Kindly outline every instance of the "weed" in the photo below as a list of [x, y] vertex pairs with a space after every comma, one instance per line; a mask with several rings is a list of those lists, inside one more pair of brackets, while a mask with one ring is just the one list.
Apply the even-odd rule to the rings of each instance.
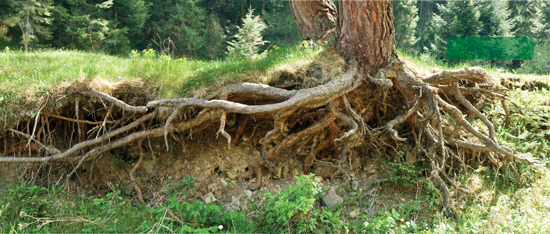
[[265, 193], [264, 195], [267, 200], [264, 210], [263, 216], [265, 216], [268, 230], [279, 232], [290, 222], [296, 219], [299, 219], [309, 212], [313, 207], [315, 200], [319, 198], [321, 194], [321, 189], [318, 185], [319, 182], [313, 178], [313, 173], [308, 175], [302, 175], [295, 178], [299, 183], [289, 187], [278, 194]]
[[383, 179], [375, 185], [381, 186], [381, 185], [398, 183], [404, 186], [408, 186], [415, 185], [420, 181], [426, 181], [426, 179], [422, 176], [422, 172], [428, 168], [427, 165], [419, 166], [415, 166], [416, 163], [421, 163], [425, 160], [423, 159], [416, 160], [408, 163], [398, 163], [390, 162], [384, 159], [380, 160], [387, 164], [389, 169], [392, 173], [390, 177]]

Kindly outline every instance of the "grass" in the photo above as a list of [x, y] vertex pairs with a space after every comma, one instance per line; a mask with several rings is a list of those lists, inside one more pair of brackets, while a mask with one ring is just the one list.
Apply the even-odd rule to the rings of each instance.
[[38, 95], [45, 93], [54, 93], [58, 86], [78, 80], [84, 80], [89, 83], [96, 79], [100, 79], [110, 82], [140, 80], [158, 89], [157, 94], [159, 98], [166, 98], [179, 97], [193, 94], [193, 90], [220, 82], [236, 82], [246, 80], [261, 83], [269, 83], [272, 73], [284, 65], [291, 66], [302, 64], [327, 55], [322, 49], [305, 49], [300, 46], [294, 47], [273, 49], [267, 58], [254, 61], [238, 61], [224, 60], [206, 61], [181, 58], [159, 57], [155, 51], [151, 50], [133, 53], [126, 58], [116, 57], [98, 53], [90, 53], [75, 51], [49, 50], [26, 53], [19, 51], [3, 50], [0, 54], [0, 94], [4, 96], [4, 101], [7, 95], [14, 99], [22, 99], [31, 100]]

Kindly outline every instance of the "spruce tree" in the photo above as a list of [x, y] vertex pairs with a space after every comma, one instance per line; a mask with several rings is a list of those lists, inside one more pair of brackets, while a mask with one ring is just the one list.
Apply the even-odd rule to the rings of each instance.
[[200, 51], [206, 47], [204, 41], [204, 30], [207, 17], [206, 11], [198, 3], [200, 2], [193, 0], [148, 0], [152, 4], [150, 10], [151, 16], [148, 23], [150, 28], [149, 38], [160, 37], [160, 41], [170, 38], [173, 42], [179, 55], [195, 56], [200, 55]]
[[475, 37], [479, 35], [482, 24], [479, 18], [481, 13], [472, 0], [460, 0], [458, 1], [450, 1], [446, 6], [438, 3], [439, 14], [435, 14], [432, 23], [432, 32], [434, 35], [434, 43], [428, 48], [425, 49], [433, 54], [435, 54], [439, 59], [446, 60], [446, 42], [449, 37]]
[[536, 39], [536, 27], [535, 27], [538, 14], [537, 14], [541, 6], [542, 1], [534, 0], [524, 0], [520, 1], [509, 1], [509, 7], [511, 11], [511, 19], [512, 17], [514, 27], [512, 29], [514, 36], [519, 37], [532, 37]]
[[25, 52], [28, 52], [28, 47], [30, 43], [39, 41], [39, 36], [45, 39], [49, 39], [51, 37], [51, 33], [46, 25], [51, 24], [50, 14], [51, 8], [51, 1], [47, 0], [10, 0], [10, 5], [15, 9], [15, 15], [11, 15], [11, 20], [17, 24], [22, 32], [22, 43], [25, 48]]
[[511, 36], [512, 21], [509, 18], [511, 13], [508, 7], [508, 1], [496, 1], [478, 0], [477, 4], [480, 10], [480, 15], [479, 19], [482, 24], [481, 30], [479, 32], [479, 36], [486, 37], [500, 37]]
[[544, 2], [540, 9], [540, 12], [538, 22], [539, 25], [538, 34], [539, 41], [543, 42], [547, 42], [550, 41], [550, 2]]
[[266, 51], [260, 54], [259, 55], [260, 46], [267, 42], [262, 39], [261, 31], [265, 30], [266, 26], [260, 18], [259, 16], [253, 16], [253, 10], [250, 8], [246, 16], [243, 20], [243, 26], [241, 27], [237, 26], [239, 32], [233, 37], [236, 38], [229, 43], [227, 55], [231, 58], [240, 60], [241, 59], [249, 60], [260, 59], [267, 55]]
[[414, 50], [414, 47], [418, 40], [415, 35], [418, 19], [418, 10], [416, 6], [418, 0], [404, 0], [400, 1], [393, 1], [394, 20], [395, 36], [395, 40], [397, 47], [406, 50]]
[[432, 44], [434, 40], [434, 36], [432, 28], [432, 22], [434, 13], [438, 13], [437, 10], [437, 2], [433, 1], [417, 1], [418, 15], [419, 18], [417, 24], [416, 34], [416, 38], [418, 38], [418, 42], [416, 43], [417, 51], [421, 51], [426, 52], [423, 48], [428, 48]]

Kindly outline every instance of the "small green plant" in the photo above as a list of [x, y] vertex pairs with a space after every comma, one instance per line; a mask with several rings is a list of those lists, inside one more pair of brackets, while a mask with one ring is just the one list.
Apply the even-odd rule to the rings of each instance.
[[264, 216], [269, 227], [266, 227], [273, 231], [279, 231], [291, 220], [296, 217], [300, 218], [307, 214], [312, 209], [315, 202], [321, 195], [321, 189], [318, 185], [319, 182], [313, 178], [313, 173], [308, 175], [303, 175], [296, 177], [298, 183], [289, 187], [278, 194], [265, 193], [267, 201], [263, 215]]
[[221, 231], [228, 231], [232, 230], [240, 232], [252, 231], [252, 227], [247, 220], [246, 216], [236, 211], [230, 211], [224, 210], [223, 206], [215, 204], [209, 204], [199, 201], [193, 204], [185, 202], [179, 202], [177, 194], [173, 194], [169, 199], [170, 202], [154, 209], [153, 213], [154, 217], [149, 220], [144, 221], [141, 226], [136, 229], [136, 231], [148, 232], [154, 230], [155, 227], [159, 226], [163, 227], [167, 231], [181, 233], [207, 233]]
[[333, 230], [342, 230], [345, 228], [344, 224], [340, 218], [341, 209], [334, 211], [331, 209], [326, 207], [322, 207], [319, 209], [314, 209], [305, 217], [301, 219], [298, 228], [298, 233], [316, 233], [314, 232], [323, 233], [330, 233], [335, 231]]
[[382, 180], [375, 185], [381, 185], [388, 184], [399, 183], [405, 186], [409, 186], [414, 185], [419, 181], [423, 181], [427, 179], [422, 177], [422, 172], [428, 168], [427, 165], [419, 166], [415, 166], [416, 163], [423, 162], [424, 159], [417, 160], [407, 163], [396, 163], [390, 162], [386, 160], [381, 160], [388, 165], [388, 169], [392, 172], [391, 176]]
[[267, 55], [267, 50], [259, 54], [260, 46], [263, 45], [267, 42], [262, 39], [261, 33], [266, 27], [259, 16], [253, 16], [253, 10], [250, 8], [243, 22], [244, 22], [242, 27], [237, 26], [239, 32], [234, 36], [235, 40], [227, 43], [229, 44], [227, 53], [229, 57], [235, 60], [253, 60], [265, 58]]

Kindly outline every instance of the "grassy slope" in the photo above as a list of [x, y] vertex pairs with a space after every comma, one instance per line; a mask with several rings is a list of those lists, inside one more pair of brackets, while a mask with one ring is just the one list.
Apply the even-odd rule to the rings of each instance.
[[[193, 95], [200, 88], [208, 87], [213, 88], [226, 82], [247, 81], [269, 83], [274, 74], [281, 70], [291, 70], [312, 60], [330, 58], [328, 54], [320, 50], [301, 50], [297, 48], [281, 49], [264, 60], [250, 62], [246, 61], [195, 61], [150, 57], [147, 52], [129, 59], [96, 54], [54, 51], [25, 55], [19, 52], [0, 52], [0, 108], [15, 102], [30, 102], [48, 92], [54, 92], [58, 86], [80, 79], [85, 81], [104, 80], [111, 82], [141, 80], [158, 89], [157, 98]], [[434, 208], [433, 202], [438, 200], [429, 186], [419, 186], [420, 194], [417, 199], [396, 202], [388, 205], [388, 211], [396, 211], [352, 219], [347, 215], [351, 208], [359, 206], [363, 211], [369, 204], [364, 202], [349, 203], [342, 207], [339, 217], [350, 228], [363, 225], [365, 221], [379, 226], [371, 230], [380, 231], [395, 230], [411, 232], [446, 233], [452, 232], [469, 233], [473, 232], [496, 233], [533, 233], [550, 232], [550, 228], [547, 224], [550, 220], [550, 172], [547, 167], [531, 167], [520, 164], [517, 169], [521, 174], [508, 173], [504, 174], [494, 173], [482, 167], [469, 169], [459, 180], [475, 190], [478, 195], [457, 198], [454, 205], [459, 209], [458, 217], [450, 218]], [[71, 217], [80, 216], [93, 220], [106, 220], [105, 226], [110, 227], [112, 231], [136, 231], [142, 222], [158, 215], [153, 209], [121, 202], [109, 203], [108, 199], [80, 197], [69, 195], [51, 188], [37, 192], [19, 184], [11, 184], [0, 189], [0, 232], [17, 231], [17, 225], [23, 221], [28, 222], [33, 219], [18, 217], [21, 209], [31, 209], [37, 201], [42, 201], [44, 205], [57, 211], [45, 214], [50, 217]], [[532, 91], [517, 89], [508, 92], [511, 99], [519, 104], [520, 111], [513, 106], [509, 107], [513, 114], [511, 126], [504, 124], [504, 112], [500, 104], [487, 107], [486, 112], [495, 124], [500, 143], [509, 146], [517, 152], [547, 161], [550, 148], [548, 141], [550, 133], [548, 124], [550, 117], [549, 90], [536, 88]], [[488, 68], [493, 77], [507, 80], [511, 77], [518, 77], [509, 81], [521, 84], [540, 82], [550, 85], [550, 77], [503, 73]], [[102, 231], [96, 224], [81, 224], [55, 223], [50, 225], [48, 231]], [[422, 72], [430, 72], [435, 67], [449, 69], [428, 58], [420, 58], [404, 55], [405, 59]], [[29, 233], [35, 230], [36, 224], [22, 230]], [[30, 195], [30, 199], [18, 199], [18, 194]], [[104, 219], [106, 212], [115, 212], [112, 218]], [[242, 231], [244, 225], [232, 230]], [[253, 230], [261, 233], [261, 226]], [[131, 217], [123, 218], [131, 213]], [[424, 215], [424, 219], [416, 218]]]
[[165, 98], [178, 97], [190, 94], [198, 88], [229, 80], [234, 81], [247, 80], [253, 82], [266, 83], [270, 81], [270, 75], [283, 65], [296, 65], [327, 55], [321, 53], [322, 49], [301, 49], [297, 47], [282, 49], [275, 48], [266, 59], [254, 61], [232, 61], [228, 60], [208, 61], [193, 60], [185, 58], [158, 57], [154, 51], [145, 51], [134, 54], [127, 58], [116, 57], [102, 54], [97, 54], [74, 51], [58, 51], [32, 52], [26, 55], [22, 52], [4, 51], [0, 53], [0, 95], [10, 95], [15, 99], [31, 99], [35, 96], [45, 92], [53, 92], [58, 86], [64, 82], [70, 83], [79, 79], [91, 80], [100, 79], [111, 82], [138, 80], [146, 82], [152, 86], [159, 87], [158, 98]]

